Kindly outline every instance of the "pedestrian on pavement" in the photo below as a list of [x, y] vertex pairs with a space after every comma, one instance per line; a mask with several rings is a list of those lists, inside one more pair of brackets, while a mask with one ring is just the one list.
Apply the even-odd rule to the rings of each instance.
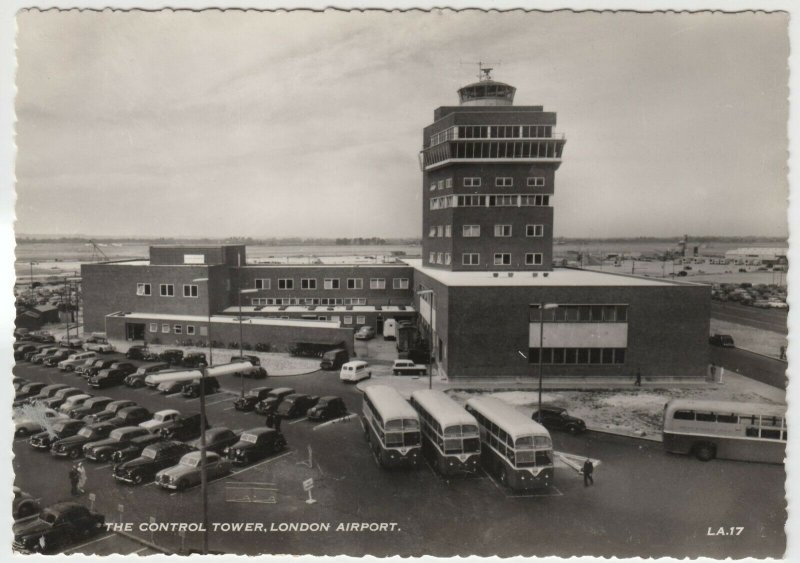
[[593, 470], [594, 468], [591, 459], [587, 458], [583, 466], [583, 471], [584, 483], [585, 487], [590, 484], [594, 485], [593, 476]]
[[786, 353], [785, 355], [786, 350], [785, 346], [781, 345], [780, 348], [780, 355], [779, 359], [781, 360], [785, 360], [786, 358]]
[[266, 426], [270, 428], [274, 428], [275, 426], [275, 418], [274, 414], [270, 412], [266, 416]]
[[279, 433], [280, 431], [282, 417], [281, 416], [276, 414], [274, 418], [275, 418], [274, 423], [274, 427]]
[[72, 496], [79, 496], [80, 492], [78, 486], [80, 476], [78, 471], [76, 465], [73, 465], [69, 472], [69, 479], [71, 487], [71, 492]]
[[78, 479], [77, 487], [81, 495], [87, 491], [85, 489], [87, 480], [87, 476], [85, 468], [83, 462], [79, 462], [77, 466], [77, 470], [79, 478]]
[[635, 386], [641, 387], [642, 382], [641, 378], [641, 374], [639, 370], [637, 370], [635, 382]]

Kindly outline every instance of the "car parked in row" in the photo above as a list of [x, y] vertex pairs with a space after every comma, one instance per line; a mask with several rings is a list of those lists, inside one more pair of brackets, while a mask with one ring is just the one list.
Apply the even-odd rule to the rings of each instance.
[[146, 346], [138, 345], [134, 345], [129, 347], [125, 354], [125, 358], [132, 360], [148, 360], [153, 359], [153, 355], [150, 351]]
[[[226, 427], [217, 427], [206, 430], [205, 435], [206, 449], [215, 452], [219, 454], [223, 454], [224, 450], [239, 441], [241, 434], [233, 431]], [[191, 446], [197, 449], [201, 447], [199, 436], [198, 438], [189, 443]]]
[[23, 415], [19, 416], [15, 416], [13, 420], [15, 425], [15, 438], [26, 437], [45, 430], [45, 425], [51, 423], [48, 421], [55, 421], [64, 417], [58, 412], [47, 409], [42, 412], [37, 412], [35, 416]]
[[105, 337], [97, 336], [94, 335], [87, 338], [83, 346], [84, 350], [99, 353], [109, 353], [115, 350], [113, 345], [109, 343]]
[[47, 367], [55, 367], [62, 361], [66, 359], [71, 355], [71, 351], [67, 349], [62, 349], [49, 356], [43, 360], [42, 364]]
[[308, 410], [306, 415], [310, 421], [325, 421], [341, 417], [347, 415], [347, 408], [342, 398], [335, 396], [324, 396], [312, 407]]
[[29, 444], [32, 448], [45, 451], [49, 450], [52, 444], [56, 441], [75, 435], [86, 424], [82, 421], [74, 420], [67, 418], [55, 421], [49, 431], [45, 431], [32, 435], [29, 439]]
[[139, 437], [148, 433], [147, 430], [138, 426], [125, 426], [114, 429], [108, 437], [95, 442], [89, 442], [83, 446], [83, 454], [87, 459], [98, 462], [105, 462], [110, 460], [114, 452], [127, 446], [133, 438]]
[[268, 396], [264, 399], [258, 402], [255, 407], [255, 411], [259, 414], [264, 415], [274, 413], [277, 407], [283, 398], [287, 396], [296, 393], [294, 389], [286, 387], [279, 387], [281, 388], [276, 388], [269, 392]]
[[184, 352], [179, 349], [167, 349], [162, 352], [158, 355], [158, 359], [163, 362], [170, 364], [172, 366], [177, 365], [181, 365], [183, 360]]
[[112, 359], [98, 359], [90, 366], [83, 369], [79, 374], [87, 380], [96, 375], [102, 370], [111, 368], [117, 362]]
[[254, 411], [257, 403], [267, 398], [273, 389], [272, 387], [257, 387], [249, 390], [242, 396], [234, 400], [234, 408], [239, 411], [246, 412]]
[[25, 519], [37, 514], [41, 511], [41, 507], [38, 501], [31, 495], [23, 491], [18, 487], [14, 486], [13, 489], [14, 497], [12, 503], [12, 516], [15, 522]]
[[114, 400], [106, 405], [104, 409], [98, 412], [86, 416], [83, 420], [87, 423], [93, 423], [111, 419], [115, 417], [118, 411], [126, 407], [137, 406], [136, 402], [129, 400]]
[[319, 401], [319, 396], [311, 396], [304, 394], [292, 394], [285, 396], [278, 406], [275, 413], [278, 416], [288, 419], [298, 418], [305, 415], [307, 411]]
[[140, 456], [115, 466], [112, 471], [114, 479], [132, 485], [137, 485], [152, 481], [160, 470], [172, 467], [179, 463], [182, 457], [188, 453], [195, 451], [193, 447], [178, 441], [161, 441], [144, 447]]
[[423, 375], [427, 373], [428, 366], [421, 364], [416, 364], [413, 360], [407, 359], [397, 359], [393, 361], [392, 372], [395, 375]]
[[[158, 486], [173, 490], [182, 491], [199, 484], [201, 479], [201, 457], [200, 452], [191, 452], [184, 455], [176, 465], [160, 471], [156, 474], [155, 481]], [[224, 476], [230, 473], [230, 462], [226, 459], [213, 452], [207, 452], [205, 465], [207, 477], [209, 480]]]
[[40, 402], [47, 407], [53, 409], [58, 409], [70, 397], [79, 395], [83, 393], [83, 391], [79, 389], [71, 387], [67, 387], [59, 390], [51, 397]]
[[50, 453], [56, 457], [68, 457], [75, 460], [83, 455], [83, 446], [88, 443], [99, 441], [107, 437], [111, 432], [117, 428], [114, 424], [107, 421], [87, 425], [82, 428], [74, 435], [56, 441], [51, 444]]
[[532, 420], [538, 422], [549, 430], [563, 430], [573, 434], [577, 434], [586, 431], [586, 424], [582, 419], [569, 415], [565, 408], [552, 406], [542, 407], [541, 411], [535, 410], [532, 414]]
[[85, 365], [87, 360], [93, 359], [97, 359], [97, 353], [93, 351], [85, 351], [87, 352], [74, 353], [69, 356], [58, 363], [59, 370], [71, 372], [81, 365]]
[[93, 388], [103, 388], [121, 385], [123, 384], [126, 376], [136, 371], [136, 367], [128, 363], [119, 363], [111, 365], [112, 367], [102, 370], [95, 375], [89, 378], [88, 385]]
[[184, 384], [181, 390], [181, 393], [184, 397], [191, 398], [199, 397], [201, 389], [201, 380], [203, 383], [204, 394], [207, 395], [216, 393], [219, 391], [220, 387], [219, 381], [214, 377], [205, 377], [200, 380], [194, 380], [187, 384]]
[[193, 368], [208, 367], [208, 362], [205, 353], [198, 352], [195, 352], [184, 355], [180, 363], [181, 366], [187, 368]]
[[[188, 415], [180, 415], [167, 424], [158, 429], [158, 434], [165, 439], [186, 441], [199, 437], [201, 434], [201, 417], [199, 413], [195, 413]], [[207, 429], [210, 425], [206, 422]]]
[[14, 399], [14, 406], [18, 406], [24, 403], [27, 399], [36, 395], [47, 385], [46, 383], [36, 382], [31, 382], [23, 385], [16, 393]]
[[75, 502], [61, 502], [44, 509], [37, 518], [15, 527], [14, 532], [13, 549], [24, 553], [39, 552], [49, 552], [61, 549], [79, 540], [83, 540], [104, 530], [105, 519], [103, 515], [92, 511], [86, 507]]
[[286, 440], [280, 432], [272, 428], [262, 427], [246, 430], [240, 437], [239, 441], [230, 446], [225, 452], [229, 460], [236, 465], [245, 465], [264, 458], [279, 452], [286, 448]]
[[161, 362], [161, 363], [152, 364], [147, 366], [139, 366], [136, 371], [126, 376], [124, 384], [129, 387], [136, 388], [145, 387], [145, 379], [148, 375], [160, 372], [170, 368], [169, 364]]
[[35, 354], [31, 355], [30, 359], [29, 361], [34, 364], [42, 364], [45, 359], [61, 350], [61, 348], [56, 346], [57, 347], [50, 347], [46, 348]]
[[170, 395], [182, 392], [183, 387], [186, 383], [185, 381], [175, 380], [171, 381], [165, 381], [158, 384], [156, 388], [159, 393], [166, 395]]
[[104, 410], [113, 400], [112, 398], [103, 396], [95, 396], [88, 399], [78, 406], [70, 410], [67, 414], [70, 418], [77, 419], [81, 419], [86, 416]]
[[113, 418], [107, 420], [117, 426], [125, 426], [138, 425], [145, 421], [150, 420], [152, 416], [152, 413], [144, 407], [136, 405], [138, 406], [130, 406], [120, 409]]
[[52, 397], [58, 392], [63, 389], [67, 389], [70, 387], [66, 384], [51, 384], [42, 388], [39, 393], [28, 398], [24, 402], [28, 404], [36, 404]]
[[114, 463], [121, 463], [135, 458], [141, 455], [144, 449], [150, 445], [163, 441], [163, 439], [160, 435], [147, 432], [148, 434], [135, 438], [124, 448], [117, 451], [111, 456]]
[[139, 426], [146, 429], [151, 432], [157, 433], [159, 429], [169, 424], [174, 420], [178, 418], [181, 414], [180, 412], [174, 409], [164, 409], [155, 413], [151, 419], [141, 423]]
[[92, 395], [83, 393], [82, 394], [70, 396], [65, 401], [57, 410], [67, 416], [72, 409], [77, 408], [84, 405], [85, 401], [93, 397]]

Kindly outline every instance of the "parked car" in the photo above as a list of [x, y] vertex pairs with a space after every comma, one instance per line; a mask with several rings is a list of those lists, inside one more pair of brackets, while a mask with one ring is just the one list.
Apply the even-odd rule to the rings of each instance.
[[271, 387], [257, 387], [249, 390], [242, 396], [234, 400], [234, 407], [236, 410], [246, 412], [253, 411], [258, 402], [268, 397], [269, 393], [274, 389]]
[[158, 384], [157, 388], [158, 392], [162, 394], [169, 395], [181, 392], [186, 382], [180, 380], [176, 381], [174, 380], [172, 381], [166, 381]]
[[[169, 423], [159, 428], [158, 433], [163, 439], [179, 440], [183, 441], [195, 439], [201, 435], [201, 417], [199, 413], [195, 413], [188, 415], [182, 415], [176, 418]], [[206, 428], [211, 427], [206, 420]]]
[[286, 387], [282, 387], [274, 389], [270, 392], [268, 397], [258, 402], [255, 407], [255, 411], [259, 414], [266, 415], [270, 413], [274, 413], [278, 405], [284, 397], [295, 393], [294, 389]]
[[93, 397], [92, 395], [84, 393], [78, 395], [74, 395], [70, 397], [67, 397], [65, 401], [57, 410], [65, 415], [67, 415], [72, 409], [85, 405], [85, 401]]
[[109, 343], [105, 337], [95, 336], [90, 336], [85, 342], [83, 346], [84, 350], [91, 351], [98, 353], [109, 353], [114, 351], [115, 349], [113, 345]]
[[104, 410], [108, 404], [112, 402], [113, 398], [102, 396], [95, 396], [88, 399], [80, 406], [73, 408], [67, 413], [70, 418], [76, 419], [80, 419], [88, 415]]
[[260, 366], [261, 364], [259, 356], [245, 354], [241, 356], [235, 355], [231, 357], [229, 363], [244, 362], [248, 362], [254, 366]]
[[60, 347], [49, 347], [35, 354], [31, 355], [29, 361], [34, 364], [42, 364], [45, 359], [54, 354], [62, 350]]
[[234, 376], [241, 377], [247, 377], [255, 379], [260, 379], [268, 377], [268, 373], [265, 368], [257, 364], [248, 365], [243, 363], [247, 361], [248, 356], [246, 356], [242, 359], [237, 358], [230, 363], [237, 363], [242, 362], [243, 364], [240, 370], [239, 370], [231, 374]]
[[[240, 434], [234, 432], [226, 427], [209, 428], [205, 433], [206, 443], [206, 449], [217, 453], [222, 454], [224, 450], [240, 440]], [[198, 438], [189, 443], [193, 448], [200, 449], [200, 439]]]
[[38, 394], [48, 384], [39, 382], [31, 382], [23, 385], [16, 393], [14, 399], [15, 404], [24, 402], [25, 400]]
[[40, 513], [41, 507], [36, 499], [31, 495], [23, 491], [18, 487], [14, 486], [13, 488], [14, 498], [12, 502], [12, 516], [15, 521], [21, 520]]
[[50, 344], [55, 343], [55, 337], [47, 331], [35, 331], [30, 333], [31, 339], [36, 342], [46, 344]]
[[72, 354], [58, 363], [58, 368], [62, 371], [67, 371], [69, 372], [74, 371], [78, 367], [86, 364], [87, 360], [96, 359], [97, 355], [97, 352], [91, 351], [87, 351]]
[[176, 441], [161, 441], [144, 447], [140, 456], [115, 466], [112, 471], [114, 479], [128, 484], [137, 485], [153, 480], [159, 471], [176, 465], [184, 455], [194, 450], [193, 446]]
[[312, 407], [308, 410], [307, 414], [308, 420], [319, 421], [324, 421], [338, 418], [347, 414], [347, 408], [342, 398], [335, 396], [324, 396]]
[[35, 344], [24, 344], [14, 349], [14, 354], [13, 356], [15, 360], [22, 360], [27, 354], [35, 351], [37, 347]]
[[120, 409], [113, 418], [107, 420], [118, 427], [125, 426], [138, 425], [152, 418], [152, 413], [144, 407], [136, 405], [137, 406], [128, 406]]
[[127, 446], [133, 438], [148, 434], [147, 430], [138, 426], [125, 426], [117, 428], [110, 433], [108, 437], [98, 441], [86, 443], [83, 447], [83, 453], [86, 458], [92, 461], [103, 462], [109, 461], [114, 452]]
[[32, 361], [32, 357], [44, 351], [49, 349], [54, 348], [51, 342], [46, 344], [39, 344], [35, 345], [33, 349], [25, 352], [22, 359], [26, 361]]
[[47, 367], [56, 367], [62, 361], [67, 359], [71, 355], [71, 351], [67, 349], [61, 349], [55, 353], [45, 358], [42, 364]]
[[90, 366], [81, 371], [81, 376], [88, 379], [97, 374], [104, 369], [108, 369], [112, 367], [116, 362], [112, 359], [98, 359]]
[[83, 540], [104, 530], [105, 518], [101, 514], [91, 511], [86, 507], [75, 502], [61, 502], [42, 510], [38, 517], [14, 528], [13, 550], [26, 553], [37, 552], [49, 552], [64, 548], [79, 540]]
[[355, 338], [361, 340], [367, 340], [375, 338], [376, 333], [374, 328], [366, 325], [361, 327], [357, 330], [355, 334]]
[[731, 335], [724, 334], [713, 334], [709, 339], [709, 343], [712, 345], [722, 347], [728, 347], [732, 348], [735, 347], [734, 341]]
[[35, 404], [39, 402], [43, 401], [52, 397], [60, 390], [69, 388], [68, 384], [52, 384], [46, 386], [42, 388], [38, 394], [27, 398], [24, 402], [28, 404]]
[[65, 418], [62, 420], [56, 420], [49, 431], [45, 431], [32, 435], [29, 439], [29, 444], [32, 448], [42, 450], [49, 450], [53, 442], [75, 435], [86, 424], [82, 421]]
[[563, 430], [573, 434], [583, 433], [586, 429], [586, 424], [582, 419], [569, 415], [565, 408], [550, 406], [542, 407], [541, 411], [535, 410], [532, 415], [532, 420], [539, 422], [546, 428], [550, 430]]
[[360, 360], [344, 363], [341, 367], [339, 376], [341, 381], [350, 382], [354, 383], [371, 377], [371, 371], [368, 369], [369, 365], [366, 361]]
[[208, 366], [208, 364], [205, 353], [198, 352], [195, 352], [184, 355], [180, 363], [183, 367], [190, 368], [204, 367]]
[[[199, 484], [201, 479], [200, 463], [201, 459], [200, 452], [189, 452], [182, 457], [178, 464], [160, 471], [156, 474], [155, 481], [159, 487], [181, 491]], [[213, 452], [206, 452], [206, 473], [209, 480], [224, 476], [230, 473], [230, 462]]]
[[180, 412], [174, 409], [164, 409], [166, 410], [157, 411], [153, 416], [153, 418], [140, 424], [140, 426], [149, 430], [150, 432], [157, 433], [160, 428], [167, 425], [180, 416]]
[[292, 394], [287, 396], [281, 401], [276, 410], [276, 415], [289, 419], [297, 418], [305, 415], [309, 408], [313, 407], [319, 400], [319, 396], [311, 396], [304, 394]]
[[323, 354], [321, 363], [320, 364], [320, 368], [324, 370], [339, 370], [343, 364], [349, 361], [349, 353], [344, 349], [336, 349], [328, 351]]
[[78, 459], [83, 453], [83, 446], [88, 443], [104, 439], [118, 427], [106, 421], [84, 426], [75, 435], [55, 441], [51, 444], [50, 453], [56, 457], [68, 457], [72, 459]]
[[149, 350], [146, 346], [138, 345], [134, 345], [129, 347], [125, 354], [125, 358], [132, 360], [146, 360], [151, 354]]
[[392, 368], [392, 373], [395, 375], [423, 375], [427, 373], [427, 366], [423, 364], [416, 364], [413, 360], [407, 359], [395, 359]]
[[15, 376], [14, 376], [12, 381], [15, 392], [15, 393], [19, 391], [22, 387], [28, 383], [30, 383], [27, 379]]
[[130, 373], [121, 369], [110, 368], [102, 370], [89, 378], [88, 383], [89, 386], [97, 389], [121, 385], [124, 383], [125, 377]]
[[180, 365], [183, 359], [184, 354], [182, 350], [178, 349], [168, 349], [159, 354], [159, 360], [167, 363], [171, 365]]
[[134, 372], [125, 377], [124, 382], [126, 386], [136, 388], [145, 386], [145, 379], [148, 375], [166, 370], [170, 368], [169, 364], [165, 363], [159, 363], [146, 366], [141, 366]]
[[133, 400], [116, 400], [107, 404], [103, 410], [86, 416], [83, 420], [88, 423], [100, 422], [115, 417], [118, 411], [124, 408], [138, 405]]
[[260, 427], [243, 432], [238, 442], [229, 447], [225, 452], [229, 460], [236, 465], [245, 465], [282, 451], [286, 446], [286, 440], [280, 432], [272, 428]]
[[33, 417], [23, 415], [14, 417], [15, 431], [15, 438], [24, 437], [45, 430], [43, 422], [50, 420], [55, 421], [65, 417], [55, 411], [47, 409]]
[[51, 397], [42, 401], [42, 404], [47, 407], [53, 409], [58, 409], [69, 397], [79, 395], [83, 393], [83, 391], [76, 388], [66, 387], [68, 388], [63, 388], [58, 391]]
[[[189, 383], [183, 385], [181, 392], [184, 397], [193, 398], [200, 396], [201, 386], [201, 380], [194, 380]], [[220, 388], [220, 385], [216, 377], [204, 377], [202, 380], [204, 387], [203, 387], [205, 395], [213, 394], [218, 392]]]
[[148, 434], [135, 438], [126, 447], [116, 451], [112, 456], [113, 463], [121, 463], [139, 457], [144, 449], [148, 446], [163, 441], [163, 438], [157, 434], [148, 433]]
[[59, 339], [59, 346], [67, 348], [82, 348], [83, 344], [84, 343], [82, 339], [76, 337], [72, 337], [68, 338], [66, 336]]

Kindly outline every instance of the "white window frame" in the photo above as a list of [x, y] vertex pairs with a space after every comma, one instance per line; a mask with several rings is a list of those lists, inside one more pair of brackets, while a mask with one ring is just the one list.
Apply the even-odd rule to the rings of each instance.
[[161, 330], [161, 332], [165, 334], [169, 334], [170, 332], [170, 324], [168, 323], [162, 323]]
[[513, 177], [495, 177], [495, 187], [513, 187], [514, 183], [513, 181]]
[[363, 289], [363, 278], [347, 278], [347, 290], [359, 290]]
[[463, 187], [481, 187], [482, 183], [481, 177], [463, 177]]
[[437, 258], [436, 263], [439, 264], [443, 264], [443, 252], [437, 252]]
[[182, 325], [178, 324], [175, 324], [173, 327], [173, 333], [176, 334], [181, 334], [183, 333], [183, 329]]
[[526, 227], [526, 237], [540, 238], [544, 236], [544, 224], [527, 224]]
[[444, 256], [445, 260], [445, 265], [450, 265], [451, 263], [451, 254], [450, 252], [446, 252]]
[[508, 224], [494, 224], [494, 236], [501, 238], [507, 238], [512, 236], [512, 225]]
[[301, 282], [300, 287], [301, 290], [317, 290], [317, 282], [316, 278], [301, 278]]
[[429, 230], [429, 238], [434, 238], [436, 235], [436, 226], [431, 226]]
[[480, 225], [462, 225], [462, 237], [467, 238], [480, 238]]
[[343, 324], [348, 325], [352, 325], [353, 323], [353, 317], [349, 315], [345, 315], [343, 318]]
[[174, 297], [174, 284], [159, 284], [159, 295], [162, 297]]
[[[525, 253], [525, 265], [543, 265], [543, 253]], [[538, 262], [537, 260], [538, 257]]]
[[195, 333], [195, 329], [194, 325], [187, 325], [186, 328], [186, 334], [189, 335], [194, 335]]
[[[462, 253], [462, 265], [480, 265], [480, 253]], [[473, 259], [475, 260], [473, 263]]]
[[450, 177], [446, 179], [445, 184], [445, 188], [447, 189], [451, 189], [453, 186], [453, 179], [454, 178]]
[[444, 189], [445, 182], [444, 179], [440, 179], [442, 180], [438, 180], [437, 185], [437, 189], [440, 190]]
[[370, 290], [386, 290], [386, 282], [385, 278], [370, 278]]
[[[188, 298], [199, 298], [199, 286], [194, 284], [183, 284], [183, 297]], [[187, 289], [189, 294], [187, 296]]]
[[323, 281], [323, 288], [326, 290], [336, 290], [340, 289], [340, 278], [325, 278]]
[[435, 252], [430, 252], [429, 255], [429, 263], [435, 263]]
[[359, 315], [361, 316], [356, 316], [356, 324], [359, 325], [365, 325], [366, 323], [366, 316], [364, 315]]
[[[496, 266], [505, 265], [511, 265], [511, 253], [494, 253], [494, 260], [493, 264]], [[507, 257], [508, 261], [505, 261], [505, 257]]]
[[445, 228], [445, 238], [451, 238], [452, 236], [452, 226], [450, 225], [446, 225]]
[[152, 333], [158, 333], [158, 328], [159, 330], [158, 323], [154, 323], [152, 322], [150, 323], [149, 324], [149, 331]]
[[437, 237], [439, 238], [443, 238], [444, 234], [444, 226], [440, 225], [436, 227], [437, 233]]
[[409, 278], [393, 278], [393, 289], [409, 289]]
[[435, 191], [437, 186], [435, 182], [434, 182], [430, 184], [430, 191]]
[[136, 296], [152, 296], [152, 288], [151, 283], [145, 282], [138, 282], [136, 285]]
[[[293, 278], [278, 278], [278, 290], [293, 290], [294, 286], [293, 284], [294, 280]], [[280, 286], [283, 285], [283, 287]]]
[[527, 187], [545, 187], [545, 178], [540, 176], [535, 177], [527, 177]]
[[271, 290], [271, 278], [258, 278], [254, 280], [254, 285], [255, 289], [262, 290]]

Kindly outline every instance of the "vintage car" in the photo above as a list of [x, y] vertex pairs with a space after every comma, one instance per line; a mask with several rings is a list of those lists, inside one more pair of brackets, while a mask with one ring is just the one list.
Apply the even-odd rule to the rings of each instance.
[[15, 521], [27, 518], [39, 513], [41, 509], [40, 505], [33, 496], [23, 491], [18, 487], [14, 486], [13, 488], [14, 498], [12, 504], [12, 516]]
[[23, 354], [23, 359], [30, 362], [33, 361], [33, 357], [48, 350], [52, 350], [54, 351], [58, 349], [58, 347], [54, 347], [52, 343], [48, 343], [46, 344], [40, 344], [34, 345], [33, 349], [28, 351]]
[[159, 429], [167, 425], [180, 416], [180, 412], [174, 409], [164, 409], [166, 410], [157, 411], [150, 420], [140, 423], [139, 426], [146, 429], [151, 432], [157, 433]]
[[[163, 439], [178, 440], [190, 440], [199, 437], [201, 433], [201, 417], [200, 412], [188, 415], [180, 415], [167, 424], [158, 429], [158, 433]], [[206, 420], [206, 428], [210, 427]]]
[[335, 396], [324, 396], [312, 407], [307, 412], [307, 416], [309, 420], [318, 421], [324, 421], [338, 418], [347, 414], [347, 408], [342, 398]]
[[69, 388], [68, 384], [53, 384], [43, 387], [38, 394], [29, 397], [22, 402], [25, 404], [35, 404], [50, 398], [54, 396], [60, 390]]
[[163, 438], [157, 434], [148, 433], [148, 434], [132, 439], [128, 446], [117, 451], [112, 456], [113, 462], [118, 463], [124, 462], [135, 458], [141, 455], [143, 449], [152, 444], [163, 441]]
[[38, 517], [16, 526], [14, 530], [14, 538], [12, 546], [14, 550], [26, 553], [37, 552], [49, 552], [66, 547], [72, 543], [80, 540], [84, 540], [104, 530], [105, 517], [100, 514], [91, 511], [83, 505], [73, 502], [61, 502], [42, 510]]
[[395, 375], [423, 375], [427, 373], [427, 366], [423, 364], [418, 364], [409, 359], [397, 359], [393, 361], [392, 372]]
[[17, 403], [22, 404], [25, 400], [38, 394], [48, 384], [37, 382], [30, 382], [22, 386], [15, 395], [14, 399], [15, 407]]
[[97, 374], [101, 371], [105, 369], [109, 369], [116, 362], [112, 359], [97, 359], [91, 366], [87, 367], [80, 371], [80, 375], [85, 378], [88, 379]]
[[[184, 455], [176, 465], [160, 471], [156, 474], [155, 481], [159, 487], [181, 491], [199, 484], [201, 479], [201, 452], [191, 452]], [[206, 452], [206, 473], [209, 480], [229, 474], [231, 467], [229, 461], [213, 452]]]
[[86, 416], [83, 420], [88, 423], [100, 422], [101, 421], [108, 420], [116, 416], [118, 411], [124, 408], [137, 405], [135, 401], [123, 399], [124, 400], [116, 400], [107, 404], [104, 410]]
[[158, 384], [157, 387], [158, 392], [162, 394], [169, 395], [181, 392], [184, 385], [186, 384], [185, 381], [176, 381], [165, 381]]
[[313, 407], [319, 400], [319, 396], [311, 396], [304, 394], [292, 394], [283, 398], [276, 410], [275, 415], [288, 419], [298, 418], [305, 415], [309, 408]]
[[[240, 435], [225, 427], [219, 427], [206, 430], [205, 436], [206, 440], [206, 449], [217, 453], [222, 454], [225, 449], [239, 441]], [[199, 437], [189, 444], [199, 450], [201, 446]]]
[[113, 400], [112, 398], [103, 396], [95, 396], [86, 400], [83, 404], [72, 409], [67, 413], [70, 418], [76, 419], [80, 419], [88, 415], [104, 410]]
[[15, 438], [26, 437], [44, 430], [45, 421], [51, 420], [55, 421], [64, 418], [64, 415], [51, 409], [44, 409], [40, 412], [30, 413], [24, 413], [14, 416], [15, 432]]
[[354, 335], [355, 339], [364, 340], [374, 339], [376, 333], [374, 327], [364, 325], [359, 328]]
[[136, 405], [126, 407], [119, 409], [113, 418], [107, 420], [118, 427], [140, 425], [141, 423], [151, 419], [153, 415], [149, 410], [144, 407]]
[[113, 470], [113, 477], [117, 480], [129, 484], [136, 485], [153, 480], [157, 472], [176, 465], [184, 455], [195, 450], [192, 446], [176, 441], [162, 441], [149, 445], [143, 449], [140, 456], [115, 466]]
[[57, 409], [70, 397], [82, 394], [84, 392], [78, 388], [67, 387], [59, 390], [51, 397], [40, 402], [48, 408]]
[[170, 368], [169, 364], [165, 363], [159, 363], [146, 366], [141, 366], [134, 372], [125, 377], [124, 384], [129, 387], [136, 388], [145, 387], [145, 379], [148, 375], [162, 371]]
[[238, 442], [232, 445], [224, 451], [225, 454], [231, 462], [237, 465], [245, 465], [257, 460], [267, 457], [283, 450], [287, 444], [285, 439], [281, 433], [273, 428], [263, 427], [259, 427], [243, 432]]
[[56, 353], [61, 351], [63, 349], [59, 347], [52, 347], [52, 346], [42, 350], [37, 353], [30, 356], [29, 361], [35, 364], [42, 364], [45, 359]]
[[[194, 380], [189, 383], [182, 386], [181, 393], [184, 397], [191, 398], [199, 397], [201, 388], [200, 380]], [[204, 389], [205, 395], [213, 394], [218, 392], [220, 388], [219, 381], [214, 377], [205, 377], [201, 379], [204, 383]]]
[[178, 349], [167, 349], [158, 355], [158, 359], [171, 365], [181, 365], [182, 359], [184, 354], [182, 350]]
[[91, 336], [83, 343], [83, 350], [92, 351], [99, 353], [109, 353], [114, 351], [114, 346], [108, 342], [105, 337], [95, 336]]
[[58, 363], [58, 368], [62, 371], [67, 371], [69, 372], [74, 371], [78, 367], [85, 364], [89, 360], [93, 360], [97, 358], [97, 353], [92, 351], [73, 353]]
[[13, 376], [13, 380], [12, 380], [15, 392], [15, 393], [21, 389], [25, 384], [29, 383], [29, 380], [17, 376]]
[[117, 386], [123, 384], [126, 376], [130, 373], [124, 370], [115, 368], [107, 368], [90, 377], [88, 381], [89, 386], [96, 389]]
[[577, 434], [586, 431], [586, 424], [582, 419], [569, 415], [565, 408], [552, 406], [545, 406], [540, 410], [535, 410], [532, 414], [531, 418], [549, 430], [563, 430], [573, 434]]
[[87, 400], [92, 398], [93, 396], [89, 394], [83, 393], [84, 394], [75, 395], [68, 397], [62, 405], [57, 409], [60, 413], [67, 414], [71, 410], [78, 407], [82, 406]]
[[133, 360], [148, 360], [152, 358], [154, 354], [145, 346], [139, 345], [134, 345], [129, 347], [125, 354], [125, 358]]
[[86, 458], [93, 461], [102, 462], [109, 461], [114, 452], [127, 446], [132, 439], [147, 434], [147, 430], [138, 426], [124, 426], [113, 430], [107, 438], [94, 442], [86, 443], [83, 447], [83, 453]]
[[264, 415], [274, 413], [277, 407], [284, 397], [295, 393], [294, 389], [285, 387], [273, 389], [266, 398], [258, 402], [255, 407], [255, 411], [259, 414]]
[[249, 390], [242, 396], [234, 400], [234, 407], [236, 410], [246, 412], [253, 411], [258, 402], [267, 398], [273, 389], [272, 387], [257, 387]]
[[61, 361], [65, 360], [70, 357], [72, 351], [67, 349], [62, 349], [49, 356], [43, 360], [42, 364], [47, 367], [56, 367]]
[[75, 435], [51, 443], [50, 454], [56, 457], [68, 457], [74, 459], [79, 458], [83, 453], [83, 446], [88, 443], [98, 441], [107, 437], [117, 427], [109, 422], [94, 423], [96, 424], [87, 425], [80, 429]]
[[192, 368], [204, 367], [208, 366], [208, 362], [205, 353], [199, 352], [192, 352], [184, 356], [180, 362], [181, 367]]
[[45, 450], [49, 450], [53, 442], [75, 435], [79, 430], [85, 426], [84, 422], [66, 418], [54, 422], [50, 431], [45, 431], [32, 435], [29, 439], [29, 445], [35, 449]]

